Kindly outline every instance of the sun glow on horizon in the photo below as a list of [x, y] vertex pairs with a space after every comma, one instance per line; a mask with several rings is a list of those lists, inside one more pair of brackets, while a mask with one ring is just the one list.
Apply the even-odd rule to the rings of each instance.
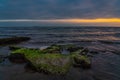
[[53, 21], [58, 22], [71, 23], [120, 23], [120, 18], [107, 18], [109, 19], [105, 18], [99, 18], [95, 19], [61, 19], [53, 20], [51, 21], [55, 22]]
[[120, 23], [120, 18], [97, 18], [95, 19], [45, 19], [47, 20], [43, 19], [45, 20], [37, 19], [12, 19], [0, 20], [0, 22], [53, 22], [57, 23], [55, 22], [60, 23]]

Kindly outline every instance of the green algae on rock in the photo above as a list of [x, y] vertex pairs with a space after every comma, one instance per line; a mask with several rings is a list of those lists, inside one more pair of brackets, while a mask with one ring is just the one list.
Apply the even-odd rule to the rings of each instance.
[[13, 56], [13, 59], [15, 56], [16, 54], [18, 58], [15, 58], [16, 59], [20, 59], [21, 56], [21, 60], [22, 59], [26, 58], [24, 59], [27, 60], [38, 72], [42, 72], [54, 74], [66, 74], [69, 70], [72, 64], [75, 65], [76, 65], [83, 68], [90, 68], [91, 64], [91, 62], [89, 58], [87, 57], [89, 56], [79, 54], [84, 51], [86, 51], [82, 48], [77, 49], [79, 48], [77, 47], [78, 48], [74, 48], [74, 53], [72, 48], [71, 47], [72, 52], [70, 54], [66, 55], [65, 55], [61, 53], [61, 50], [63, 47], [67, 49], [69, 48], [63, 45], [53, 45], [47, 48], [42, 50], [38, 49], [21, 48], [19, 49], [13, 50], [10, 56]]
[[64, 46], [67, 50], [71, 52], [71, 53], [81, 49], [81, 50], [85, 48], [77, 46], [76, 45], [68, 44], [69, 45], [64, 45]]
[[83, 55], [76, 55], [72, 58], [74, 59], [73, 65], [76, 67], [81, 67], [85, 69], [89, 69], [91, 66], [91, 62], [89, 58], [87, 56]]
[[72, 52], [72, 56], [73, 66], [77, 67], [81, 67], [85, 69], [89, 69], [91, 66], [91, 62], [90, 58], [86, 55], [85, 54], [81, 54], [79, 53], [83, 53], [84, 50], [79, 50], [77, 51], [73, 53]]
[[70, 58], [71, 57], [60, 54], [52, 53], [54, 54], [48, 54], [43, 51], [39, 50], [29, 49], [24, 48], [22, 49], [18, 49], [20, 50], [13, 51], [11, 55], [18, 54], [19, 53], [23, 54], [28, 61], [35, 67], [38, 72], [42, 72], [41, 71], [48, 73], [55, 74], [64, 74], [68, 72], [70, 67], [72, 66], [70, 66], [71, 64]]
[[48, 53], [61, 53], [61, 45], [51, 45], [51, 46], [43, 50], [43, 52]]

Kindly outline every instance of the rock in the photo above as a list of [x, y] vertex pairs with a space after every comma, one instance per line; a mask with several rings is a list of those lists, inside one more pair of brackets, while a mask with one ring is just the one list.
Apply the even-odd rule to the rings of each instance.
[[21, 42], [30, 40], [30, 38], [28, 37], [13, 37], [11, 38], [4, 38], [0, 39], [0, 45], [7, 45], [12, 44], [16, 44]]
[[37, 71], [35, 67], [30, 63], [27, 63], [24, 68], [25, 68], [26, 73], [27, 72], [34, 73]]
[[44, 50], [38, 50], [23, 48], [24, 49], [15, 50], [17, 51], [12, 51], [11, 55], [12, 55], [10, 58], [11, 60], [16, 62], [17, 61], [21, 61], [21, 57], [23, 61], [24, 59], [24, 58], [33, 66], [34, 66], [37, 71], [40, 72], [48, 73], [53, 74], [62, 74], [60, 75], [66, 74], [69, 70], [70, 66], [71, 68], [71, 63], [70, 58], [71, 57], [60, 54], [55, 53], [49, 54], [47, 51], [45, 54]]
[[5, 60], [6, 56], [0, 55], [0, 63], [1, 63]]
[[118, 50], [112, 50], [114, 51], [109, 51], [115, 54], [120, 55], [120, 51]]
[[83, 69], [87, 69], [91, 68], [91, 61], [87, 56], [83, 55], [74, 55], [73, 58], [73, 66], [76, 67], [82, 67]]
[[23, 47], [13, 46], [9, 46], [9, 49], [12, 50], [17, 50], [22, 48]]
[[81, 49], [83, 50], [78, 54], [83, 55], [87, 55], [89, 51], [86, 47], [85, 49]]
[[80, 49], [83, 49], [83, 47], [79, 47], [74, 45], [66, 45], [65, 47], [68, 51], [73, 52], [74, 52]]
[[59, 45], [51, 45], [51, 46], [45, 49], [44, 50], [45, 53], [61, 53], [61, 46]]
[[57, 54], [47, 55], [49, 54], [45, 55], [44, 55], [43, 59], [42, 57], [38, 59], [37, 59], [33, 62], [34, 66], [36, 66], [38, 71], [40, 71], [41, 73], [41, 71], [46, 73], [57, 74], [65, 74], [69, 71], [70, 67], [70, 58], [68, 57], [63, 57]]
[[15, 54], [12, 54], [8, 57], [11, 62], [16, 63], [25, 63], [27, 61], [24, 55], [19, 53]]
[[88, 53], [94, 54], [98, 54], [100, 52], [96, 51], [91, 51]]
[[112, 41], [98, 41], [105, 44], [114, 44], [114, 42]]
[[[26, 60], [28, 64], [32, 66], [32, 69], [34, 69], [39, 72], [43, 72], [49, 74], [58, 74], [62, 75], [67, 73], [69, 70], [72, 64], [75, 66], [78, 66], [85, 69], [89, 69], [91, 66], [91, 61], [88, 56], [85, 55], [87, 54], [81, 54], [84, 52], [88, 53], [88, 49], [80, 48], [81, 47], [77, 48], [79, 47], [73, 48], [75, 47], [69, 48], [68, 47], [61, 45], [53, 45], [47, 48], [42, 50], [38, 49], [21, 48], [19, 49], [13, 50], [9, 58], [11, 61], [16, 62], [24, 62], [24, 60]], [[61, 53], [61, 49], [64, 49], [61, 47], [63, 47], [69, 50], [74, 51], [67, 55], [65, 55]]]

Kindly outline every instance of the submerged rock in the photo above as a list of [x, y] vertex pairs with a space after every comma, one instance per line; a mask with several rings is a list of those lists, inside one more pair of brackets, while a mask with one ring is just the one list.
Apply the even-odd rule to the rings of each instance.
[[73, 64], [75, 67], [81, 67], [85, 69], [87, 69], [91, 68], [91, 60], [86, 56], [81, 55], [77, 55], [73, 57], [73, 61], [74, 59]]
[[30, 38], [28, 37], [14, 37], [10, 38], [4, 38], [0, 39], [0, 45], [6, 45], [19, 43], [21, 42], [30, 40]]
[[105, 44], [114, 44], [116, 42], [110, 41], [98, 41]]
[[78, 54], [84, 55], [87, 55], [89, 51], [86, 47], [85, 49], [81, 49], [83, 50]]
[[100, 52], [96, 51], [90, 51], [90, 53], [94, 55], [94, 54], [98, 54]]
[[5, 59], [7, 56], [0, 55], [0, 63], [2, 63]]
[[88, 49], [81, 49], [77, 51], [72, 53], [73, 66], [76, 67], [81, 67], [85, 69], [87, 69], [91, 68], [91, 61], [89, 57], [88, 56]]
[[85, 49], [83, 47], [79, 47], [75, 45], [65, 45], [65, 47], [68, 51], [73, 52], [74, 52], [80, 49]]
[[3, 59], [0, 55], [0, 63], [2, 63]]

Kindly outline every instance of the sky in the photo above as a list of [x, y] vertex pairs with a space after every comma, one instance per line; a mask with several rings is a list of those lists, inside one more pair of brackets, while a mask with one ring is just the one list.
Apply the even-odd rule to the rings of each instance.
[[86, 25], [111, 26], [120, 26], [120, 0], [0, 0], [0, 26], [17, 25], [38, 25]]

